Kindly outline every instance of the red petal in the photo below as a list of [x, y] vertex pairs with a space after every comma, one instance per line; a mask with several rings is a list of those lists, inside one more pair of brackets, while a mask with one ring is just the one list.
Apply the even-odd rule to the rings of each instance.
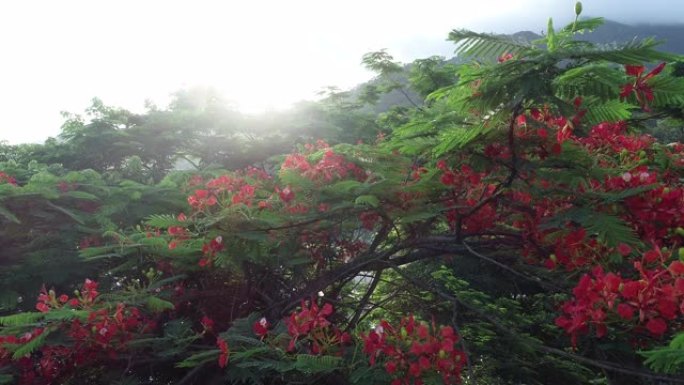
[[626, 65], [625, 67], [625, 71], [627, 75], [637, 77], [641, 75], [645, 69], [645, 67], [640, 65]]
[[634, 314], [634, 310], [630, 305], [622, 303], [622, 304], [618, 304], [617, 311], [620, 317], [626, 320], [628, 320], [632, 318]]
[[644, 79], [648, 79], [660, 73], [664, 68], [666, 64], [667, 63], [663, 62], [656, 67], [645, 76]]
[[625, 98], [629, 96], [633, 91], [634, 88], [632, 84], [626, 84], [622, 87], [620, 95], [621, 98]]
[[659, 318], [655, 318], [648, 321], [646, 325], [646, 327], [653, 335], [658, 336], [659, 336], [665, 333], [667, 329], [667, 325], [665, 321]]
[[669, 265], [668, 269], [672, 275], [684, 275], [684, 263], [680, 261], [674, 261]]

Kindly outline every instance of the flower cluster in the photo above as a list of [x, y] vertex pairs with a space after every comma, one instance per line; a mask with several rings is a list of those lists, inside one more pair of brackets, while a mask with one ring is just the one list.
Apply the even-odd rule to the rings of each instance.
[[199, 262], [200, 267], [211, 266], [216, 253], [222, 251], [224, 247], [223, 240], [222, 236], [217, 236], [209, 242], [204, 244], [202, 248], [202, 252], [204, 256]]
[[556, 324], [571, 335], [573, 346], [577, 344], [577, 336], [588, 333], [592, 326], [598, 338], [607, 334], [607, 321], [611, 316], [629, 323], [631, 329], [636, 331], [645, 330], [651, 335], [658, 337], [663, 335], [668, 329], [668, 322], [673, 321], [679, 315], [684, 315], [684, 263], [680, 261], [671, 261], [667, 268], [661, 267], [670, 257], [659, 250], [651, 250], [643, 255], [642, 261], [633, 263], [639, 274], [638, 279], [628, 279], [614, 273], [605, 273], [601, 267], [594, 268], [591, 274], [584, 274], [573, 291], [573, 299], [563, 304], [562, 309], [563, 314], [556, 319]]
[[[6, 363], [15, 358], [20, 384], [34, 384], [45, 385], [59, 383], [59, 379], [71, 374], [74, 368], [102, 359], [103, 355], [109, 359], [116, 358], [118, 354], [126, 350], [127, 343], [137, 335], [149, 331], [155, 324], [144, 318], [139, 309], [119, 303], [113, 310], [102, 306], [96, 301], [99, 294], [97, 282], [87, 279], [80, 291], [76, 291], [73, 299], [64, 294], [57, 296], [53, 290], [41, 290], [36, 307], [40, 312], [45, 313], [64, 308], [88, 312], [84, 315], [79, 314], [74, 317], [61, 318], [56, 316], [42, 326], [25, 333], [20, 336], [8, 335], [0, 335], [0, 363]], [[20, 357], [12, 357], [12, 351], [8, 347], [24, 345], [47, 333], [55, 334], [61, 332], [69, 339], [58, 339], [59, 343], [39, 345], [37, 352]]]
[[441, 183], [453, 189], [444, 205], [451, 209], [447, 211], [446, 218], [453, 229], [460, 224], [465, 232], [473, 234], [492, 227], [498, 218], [495, 201], [478, 207], [476, 216], [471, 210], [483, 200], [495, 193], [496, 185], [484, 183], [483, 179], [487, 174], [483, 172], [478, 172], [466, 164], [456, 167], [450, 167], [442, 160], [437, 163], [437, 168], [442, 171], [440, 179]]
[[57, 296], [54, 290], [47, 290], [43, 287], [38, 297], [38, 301], [36, 305], [36, 309], [44, 313], [48, 312], [52, 309], [59, 309], [65, 306], [73, 308], [81, 307], [86, 308], [92, 305], [99, 293], [97, 291], [98, 283], [87, 278], [84, 283], [81, 291], [75, 291], [75, 298], [70, 298], [68, 295], [64, 294]]
[[369, 175], [363, 169], [353, 162], [348, 161], [344, 155], [335, 153], [325, 142], [319, 142], [318, 146], [320, 150], [324, 151], [323, 155], [317, 162], [310, 162], [306, 155], [297, 153], [288, 155], [281, 166], [281, 170], [292, 170], [296, 171], [305, 177], [315, 182], [324, 183], [328, 183], [335, 180], [345, 179], [351, 177], [359, 181], [363, 181], [367, 179]]
[[393, 378], [392, 385], [415, 384], [423, 384], [422, 377], [427, 373], [438, 373], [445, 384], [461, 383], [461, 371], [465, 363], [466, 357], [464, 353], [457, 348], [458, 336], [450, 326], [441, 326], [438, 331], [434, 324], [431, 331], [427, 325], [415, 321], [412, 315], [401, 320], [400, 325], [396, 328], [392, 327], [387, 321], [383, 321], [366, 335], [362, 335], [364, 346], [364, 353], [368, 355], [371, 365], [375, 365], [380, 358], [384, 362], [385, 371]]
[[0, 184], [6, 183], [12, 185], [16, 186], [17, 185], [16, 180], [15, 178], [1, 171], [0, 172]]
[[[324, 354], [333, 351], [338, 347], [349, 343], [351, 339], [350, 335], [345, 332], [341, 332], [338, 328], [334, 326], [328, 318], [333, 314], [334, 310], [330, 303], [326, 303], [320, 308], [315, 301], [311, 301], [308, 306], [306, 302], [302, 302], [300, 310], [294, 312], [285, 321], [290, 339], [287, 350], [291, 352], [295, 351], [298, 345], [303, 348], [310, 354]], [[255, 332], [262, 330], [255, 327]]]

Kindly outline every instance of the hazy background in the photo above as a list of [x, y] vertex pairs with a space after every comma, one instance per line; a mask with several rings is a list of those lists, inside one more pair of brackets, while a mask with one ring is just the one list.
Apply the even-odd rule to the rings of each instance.
[[[95, 95], [108, 104], [142, 112], [146, 98], [164, 106], [171, 92], [194, 85], [213, 85], [245, 113], [285, 108], [297, 100], [310, 99], [325, 86], [351, 87], [372, 77], [360, 64], [361, 56], [367, 52], [384, 48], [403, 62], [436, 54], [450, 57], [454, 48], [444, 40], [451, 28], [467, 28], [479, 31], [507, 33], [523, 30], [542, 32], [550, 15], [560, 25], [572, 19], [575, 0], [547, 0], [355, 1], [218, 1], [40, 0], [0, 3], [0, 139], [11, 143], [40, 142], [59, 133], [60, 111], [81, 112]], [[584, 0], [584, 15], [599, 16], [626, 23], [674, 23], [684, 21], [684, 0]]]

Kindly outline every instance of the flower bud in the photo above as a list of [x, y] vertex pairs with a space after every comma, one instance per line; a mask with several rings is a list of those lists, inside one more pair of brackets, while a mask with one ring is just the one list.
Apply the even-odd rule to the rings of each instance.
[[582, 10], [582, 3], [579, 1], [577, 1], [575, 5], [575, 12], [576, 16], [579, 16], [581, 14]]

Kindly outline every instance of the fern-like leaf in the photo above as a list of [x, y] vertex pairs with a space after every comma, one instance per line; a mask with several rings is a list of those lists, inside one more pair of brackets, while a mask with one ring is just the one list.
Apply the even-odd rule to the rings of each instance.
[[629, 119], [632, 115], [631, 110], [635, 108], [633, 105], [616, 100], [611, 100], [603, 103], [588, 105], [586, 108], [586, 113], [584, 117], [584, 123], [588, 126], [592, 126], [602, 122], [614, 122]]
[[510, 38], [488, 34], [478, 33], [466, 30], [453, 30], [449, 35], [448, 39], [457, 44], [456, 53], [471, 56], [483, 58], [495, 58], [507, 53], [515, 54], [525, 52], [533, 48], [529, 43], [514, 40]]
[[596, 50], [584, 50], [573, 52], [571, 58], [579, 59], [583, 58], [595, 61], [604, 61], [622, 64], [649, 63], [660, 61], [672, 61], [677, 60], [680, 56], [675, 54], [659, 51], [654, 48], [661, 43], [652, 38], [648, 38], [641, 40], [636, 40], [620, 45], [613, 45], [601, 47]]
[[44, 318], [47, 313], [31, 312], [21, 313], [0, 317], [0, 325], [5, 326], [21, 326], [33, 323]]
[[146, 219], [145, 223], [149, 226], [156, 228], [166, 228], [174, 226], [178, 226], [184, 223], [180, 221], [173, 215], [151, 215]]
[[146, 305], [149, 309], [154, 312], [162, 312], [166, 310], [173, 310], [175, 306], [171, 302], [152, 296], [147, 299]]
[[49, 335], [51, 331], [50, 329], [44, 329], [44, 331], [38, 336], [34, 338], [14, 351], [12, 358], [15, 360], [19, 359], [39, 348], [44, 345], [45, 341]]
[[310, 374], [328, 372], [341, 368], [342, 357], [324, 356], [319, 356], [299, 354], [296, 359], [295, 368], [302, 372]]
[[204, 351], [193, 355], [174, 365], [179, 368], [190, 368], [195, 367], [204, 363], [212, 361], [217, 359], [219, 355], [220, 351], [219, 349], [211, 349], [213, 350]]
[[560, 32], [568, 33], [575, 32], [582, 32], [586, 31], [590, 32], [594, 30], [604, 24], [605, 19], [601, 17], [596, 18], [590, 18], [579, 20], [569, 24], [562, 28]]
[[646, 359], [644, 363], [652, 369], [658, 372], [669, 373], [669, 374], [684, 373], [684, 333], [680, 333], [673, 338], [673, 339], [667, 347], [659, 348], [649, 351], [640, 352]]

